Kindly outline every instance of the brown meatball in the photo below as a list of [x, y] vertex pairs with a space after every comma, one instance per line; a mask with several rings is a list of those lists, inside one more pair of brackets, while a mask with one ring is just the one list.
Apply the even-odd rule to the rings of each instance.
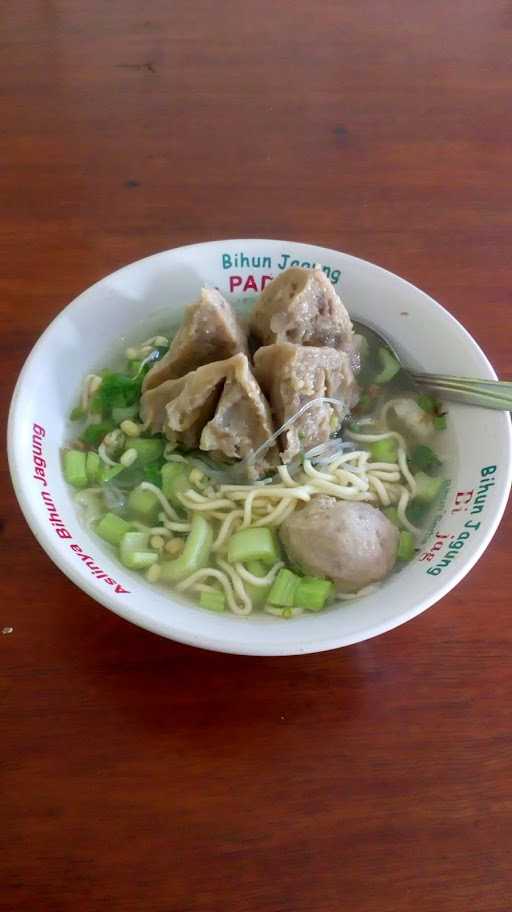
[[329, 496], [317, 496], [304, 508], [291, 514], [280, 527], [280, 538], [291, 561], [299, 565], [307, 574], [330, 578], [341, 591], [356, 591], [387, 576], [395, 564], [399, 540], [399, 531], [381, 511], [364, 502], [337, 501]]

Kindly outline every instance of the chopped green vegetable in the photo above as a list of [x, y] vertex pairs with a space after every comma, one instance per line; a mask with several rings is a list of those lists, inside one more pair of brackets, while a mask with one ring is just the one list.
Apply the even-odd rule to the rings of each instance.
[[400, 364], [388, 348], [384, 347], [379, 347], [377, 355], [382, 368], [380, 373], [375, 376], [374, 381], [376, 384], [381, 385], [388, 383], [400, 370]]
[[375, 441], [369, 445], [370, 455], [375, 462], [380, 462], [395, 463], [397, 460], [398, 444], [396, 439], [392, 437], [389, 437], [382, 440]]
[[413, 535], [407, 530], [402, 530], [400, 536], [397, 556], [399, 560], [408, 561], [414, 557], [415, 551], [415, 545]]
[[294, 606], [295, 593], [301, 579], [291, 571], [286, 568], [282, 568], [279, 572], [273, 584], [268, 597], [268, 602], [279, 607], [290, 607]]
[[416, 491], [414, 499], [425, 502], [433, 502], [439, 494], [443, 483], [442, 478], [433, 478], [420, 471], [415, 475], [416, 487]]
[[122, 562], [127, 568], [136, 570], [145, 569], [157, 562], [158, 556], [155, 552], [148, 549], [149, 538], [149, 534], [144, 532], [126, 532], [123, 536], [120, 543], [120, 557]]
[[394, 506], [389, 506], [382, 509], [382, 511], [393, 525], [400, 527], [401, 525], [398, 514], [398, 509]]
[[138, 459], [141, 465], [144, 466], [157, 461], [161, 459], [164, 450], [165, 444], [161, 437], [155, 437], [151, 438], [130, 438], [127, 444], [127, 449], [135, 449], [137, 453]]
[[162, 488], [162, 476], [161, 469], [157, 463], [152, 463], [143, 467], [144, 476], [144, 480], [155, 485], [160, 488]]
[[63, 457], [63, 471], [65, 479], [72, 486], [78, 488], [85, 488], [89, 483], [86, 468], [86, 453], [82, 451], [72, 449], [64, 452]]
[[294, 606], [317, 612], [323, 609], [334, 588], [333, 583], [329, 580], [321, 578], [305, 577], [298, 581], [294, 594]]
[[104, 409], [108, 412], [115, 407], [124, 407], [132, 405], [138, 400], [141, 390], [142, 376], [134, 377], [119, 373], [107, 372], [103, 377], [102, 383], [96, 394]]
[[226, 605], [225, 595], [220, 592], [202, 592], [199, 600], [200, 606], [209, 610], [217, 612], [224, 612]]
[[213, 532], [207, 520], [199, 513], [195, 513], [192, 519], [191, 530], [188, 535], [182, 554], [174, 560], [166, 562], [161, 565], [162, 570], [161, 575], [162, 581], [173, 583], [180, 581], [205, 566], [208, 562], [213, 536]]
[[[272, 583], [267, 586], [257, 586], [248, 582], [244, 581], [244, 586], [251, 600], [254, 607], [259, 607], [266, 602], [269, 593], [272, 587]], [[253, 576], [260, 577], [266, 576], [268, 572], [268, 567], [265, 567], [263, 563], [254, 560], [247, 563], [246, 568]]]
[[95, 530], [101, 538], [113, 545], [120, 545], [123, 536], [130, 531], [130, 524], [120, 517], [108, 511], [101, 519], [96, 526]]
[[429, 395], [425, 394], [420, 394], [417, 398], [417, 403], [425, 412], [433, 414], [435, 412], [437, 404], [435, 398]]
[[183, 509], [183, 505], [178, 495], [186, 493], [192, 486], [189, 480], [190, 466], [184, 463], [174, 462], [164, 463], [161, 469], [162, 485], [163, 493], [173, 506]]
[[437, 399], [432, 396], [424, 394], [420, 394], [417, 398], [418, 405], [425, 411], [431, 414], [433, 418], [433, 423], [436, 430], [442, 430], [446, 429], [447, 423], [446, 418], [446, 414], [442, 412], [442, 403]]
[[406, 515], [409, 521], [414, 525], [420, 525], [423, 521], [430, 507], [430, 503], [423, 502], [415, 499], [410, 501], [406, 509]]
[[105, 407], [102, 398], [97, 394], [91, 398], [89, 402], [88, 411], [92, 414], [96, 414], [101, 415], [105, 417], [108, 415], [108, 411]]
[[255, 528], [244, 529], [234, 534], [230, 539], [228, 545], [228, 562], [233, 563], [243, 563], [254, 560], [273, 565], [279, 558], [279, 551], [274, 534], [270, 528], [259, 527]]
[[100, 480], [103, 485], [111, 481], [115, 478], [122, 472], [126, 469], [120, 464], [117, 464], [112, 466], [106, 465], [101, 469], [101, 473]]
[[107, 434], [114, 429], [115, 426], [112, 421], [107, 420], [101, 422], [88, 425], [83, 432], [80, 439], [85, 443], [90, 446], [97, 448]]
[[83, 419], [86, 415], [86, 411], [80, 406], [75, 406], [72, 410], [69, 417], [71, 421], [77, 421]]
[[158, 497], [151, 491], [140, 487], [137, 487], [129, 493], [127, 506], [130, 512], [139, 520], [152, 526], [156, 521], [161, 507]]
[[424, 472], [431, 474], [441, 467], [442, 463], [431, 448], [423, 444], [419, 444], [413, 450], [410, 458], [411, 468], [416, 468]]
[[122, 421], [135, 418], [138, 414], [138, 404], [134, 404], [129, 406], [117, 406], [112, 408], [112, 418], [116, 425], [120, 425]]
[[99, 482], [101, 478], [102, 463], [97, 453], [93, 451], [89, 451], [86, 455], [86, 471], [89, 482], [94, 484]]

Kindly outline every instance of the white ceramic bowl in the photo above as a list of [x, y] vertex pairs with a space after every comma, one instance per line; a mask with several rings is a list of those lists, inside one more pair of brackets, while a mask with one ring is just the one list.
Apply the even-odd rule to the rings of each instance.
[[377, 592], [353, 603], [340, 603], [322, 614], [306, 614], [289, 621], [259, 614], [246, 618], [210, 613], [173, 594], [162, 592], [119, 564], [112, 553], [79, 523], [71, 492], [62, 479], [59, 451], [69, 431], [67, 417], [77, 398], [82, 378], [92, 369], [107, 365], [126, 344], [176, 324], [185, 304], [194, 299], [203, 283], [217, 286], [235, 304], [255, 295], [268, 280], [290, 265], [322, 263], [353, 317], [375, 323], [395, 344], [407, 364], [429, 371], [495, 379], [495, 371], [470, 335], [447, 311], [419, 289], [373, 264], [333, 250], [285, 241], [252, 239], [211, 242], [167, 251], [134, 263], [101, 280], [78, 297], [52, 322], [32, 351], [20, 375], [12, 401], [8, 433], [9, 460], [14, 487], [24, 515], [39, 543], [62, 571], [94, 599], [135, 624], [184, 643], [226, 652], [259, 655], [284, 655], [321, 651], [361, 641], [408, 621], [440, 599], [465, 576], [487, 547], [504, 511], [511, 480], [511, 433], [509, 415], [455, 404], [449, 407], [449, 427], [442, 437], [449, 482], [429, 534], [418, 557], [402, 571], [391, 576]]

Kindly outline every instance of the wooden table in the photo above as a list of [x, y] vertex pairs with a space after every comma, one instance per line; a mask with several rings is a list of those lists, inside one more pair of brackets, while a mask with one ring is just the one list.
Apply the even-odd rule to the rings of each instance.
[[[512, 809], [512, 577], [510, 512], [481, 562], [453, 593], [409, 625], [360, 645], [320, 656], [257, 660], [206, 653], [160, 639], [117, 618], [73, 587], [40, 550], [19, 513], [5, 470], [1, 487], [2, 567], [0, 620], [2, 665], [0, 909], [9, 912], [100, 912], [510, 912]], [[42, 329], [80, 290], [123, 264], [168, 247], [206, 239], [254, 236], [300, 239], [338, 248], [378, 262], [429, 291], [465, 323], [501, 373], [510, 377], [512, 204], [510, 116], [512, 13], [506, 0], [400, 3], [281, 0], [112, 0], [20, 1], [3, 6], [2, 19], [0, 193], [3, 422], [17, 371]]]

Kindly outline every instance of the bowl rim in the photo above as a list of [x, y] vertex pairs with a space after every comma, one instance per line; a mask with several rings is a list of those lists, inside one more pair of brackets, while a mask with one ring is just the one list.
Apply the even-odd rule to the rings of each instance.
[[280, 656], [316, 653], [340, 648], [364, 641], [396, 628], [418, 616], [449, 593], [470, 571], [483, 554], [493, 537], [505, 511], [512, 481], [512, 431], [511, 418], [508, 413], [501, 413], [507, 425], [507, 452], [503, 453], [505, 473], [494, 512], [486, 530], [472, 554], [466, 557], [455, 574], [410, 609], [393, 618], [371, 625], [354, 635], [332, 636], [318, 640], [302, 640], [289, 645], [270, 642], [268, 646], [252, 647], [250, 637], [241, 637], [237, 643], [220, 635], [216, 637], [174, 629], [155, 620], [148, 621], [136, 610], [115, 600], [108, 589], [101, 589], [94, 577], [82, 577], [69, 555], [65, 557], [32, 506], [33, 497], [18, 470], [17, 457], [17, 425], [20, 420], [24, 381], [32, 363], [55, 326], [65, 319], [77, 304], [78, 300], [108, 279], [138, 264], [164, 256], [169, 253], [209, 247], [222, 243], [233, 245], [269, 243], [313, 248], [326, 256], [339, 255], [363, 264], [367, 268], [386, 275], [428, 298], [429, 305], [443, 312], [444, 317], [453, 323], [466, 342], [478, 355], [489, 379], [498, 379], [492, 364], [471, 334], [446, 308], [424, 291], [392, 271], [350, 253], [306, 242], [273, 238], [219, 238], [162, 250], [126, 264], [99, 279], [75, 296], [51, 321], [36, 341], [25, 360], [18, 376], [11, 399], [7, 427], [7, 442], [8, 462], [13, 488], [22, 513], [37, 542], [61, 572], [90, 597], [119, 616], [146, 630], [187, 645], [230, 654], [261, 656]]

